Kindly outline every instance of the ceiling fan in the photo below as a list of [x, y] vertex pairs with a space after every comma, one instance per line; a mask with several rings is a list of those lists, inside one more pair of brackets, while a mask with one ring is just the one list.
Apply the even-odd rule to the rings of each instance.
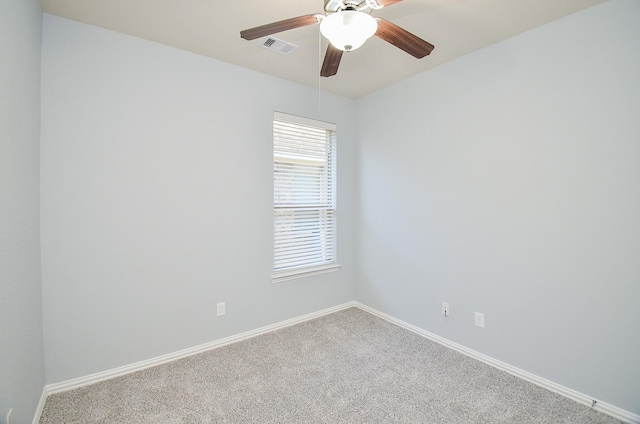
[[320, 23], [320, 31], [330, 42], [327, 48], [320, 75], [324, 77], [336, 75], [343, 53], [358, 49], [369, 38], [374, 35], [419, 59], [429, 55], [434, 48], [433, 45], [396, 25], [381, 18], [374, 18], [370, 15], [371, 11], [395, 4], [403, 0], [325, 0], [324, 6], [325, 14], [311, 14], [283, 20], [244, 30], [240, 34], [243, 39], [252, 40], [284, 31]]

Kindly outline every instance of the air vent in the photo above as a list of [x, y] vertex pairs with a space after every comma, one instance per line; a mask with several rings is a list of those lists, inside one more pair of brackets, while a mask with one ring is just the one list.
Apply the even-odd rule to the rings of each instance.
[[269, 50], [285, 55], [289, 55], [295, 51], [298, 46], [286, 42], [272, 37], [267, 37], [262, 41], [260, 42], [260, 46]]

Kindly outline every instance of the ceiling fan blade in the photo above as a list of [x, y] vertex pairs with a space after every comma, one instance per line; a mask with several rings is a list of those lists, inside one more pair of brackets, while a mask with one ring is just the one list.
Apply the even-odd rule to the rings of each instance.
[[415, 57], [420, 59], [430, 54], [434, 47], [435, 46], [411, 33], [392, 23], [378, 17], [378, 27], [375, 35]]
[[340, 62], [343, 52], [342, 50], [338, 49], [329, 43], [325, 56], [321, 70], [320, 75], [323, 77], [328, 77], [336, 75]]
[[284, 31], [319, 23], [319, 19], [317, 14], [310, 14], [267, 24], [249, 29], [244, 30], [240, 32], [241, 38], [248, 40], [252, 40]]
[[384, 7], [392, 5], [401, 1], [403, 0], [376, 0], [376, 3], [380, 6]]

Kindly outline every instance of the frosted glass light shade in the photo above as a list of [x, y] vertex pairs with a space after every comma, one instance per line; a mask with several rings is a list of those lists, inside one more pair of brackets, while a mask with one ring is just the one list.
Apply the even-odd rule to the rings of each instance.
[[354, 50], [362, 46], [367, 39], [374, 35], [377, 30], [377, 21], [371, 16], [365, 13], [357, 11], [346, 10], [334, 13], [324, 18], [320, 25], [320, 30], [323, 36], [327, 38], [333, 46], [343, 51], [349, 51]]

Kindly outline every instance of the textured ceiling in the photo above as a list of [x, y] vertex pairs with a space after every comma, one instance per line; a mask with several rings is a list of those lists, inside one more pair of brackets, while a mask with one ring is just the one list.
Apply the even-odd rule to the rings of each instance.
[[431, 55], [419, 60], [376, 37], [371, 38], [358, 50], [344, 54], [337, 75], [329, 78], [319, 78], [319, 72], [327, 42], [319, 34], [319, 25], [314, 25], [278, 33], [274, 37], [299, 46], [289, 57], [261, 48], [258, 41], [245, 41], [238, 36], [241, 30], [284, 19], [323, 11], [323, 0], [40, 0], [45, 12], [182, 49], [352, 98], [356, 98], [476, 50], [605, 1], [601, 0], [406, 0], [373, 12], [373, 16], [385, 18], [437, 46]]

